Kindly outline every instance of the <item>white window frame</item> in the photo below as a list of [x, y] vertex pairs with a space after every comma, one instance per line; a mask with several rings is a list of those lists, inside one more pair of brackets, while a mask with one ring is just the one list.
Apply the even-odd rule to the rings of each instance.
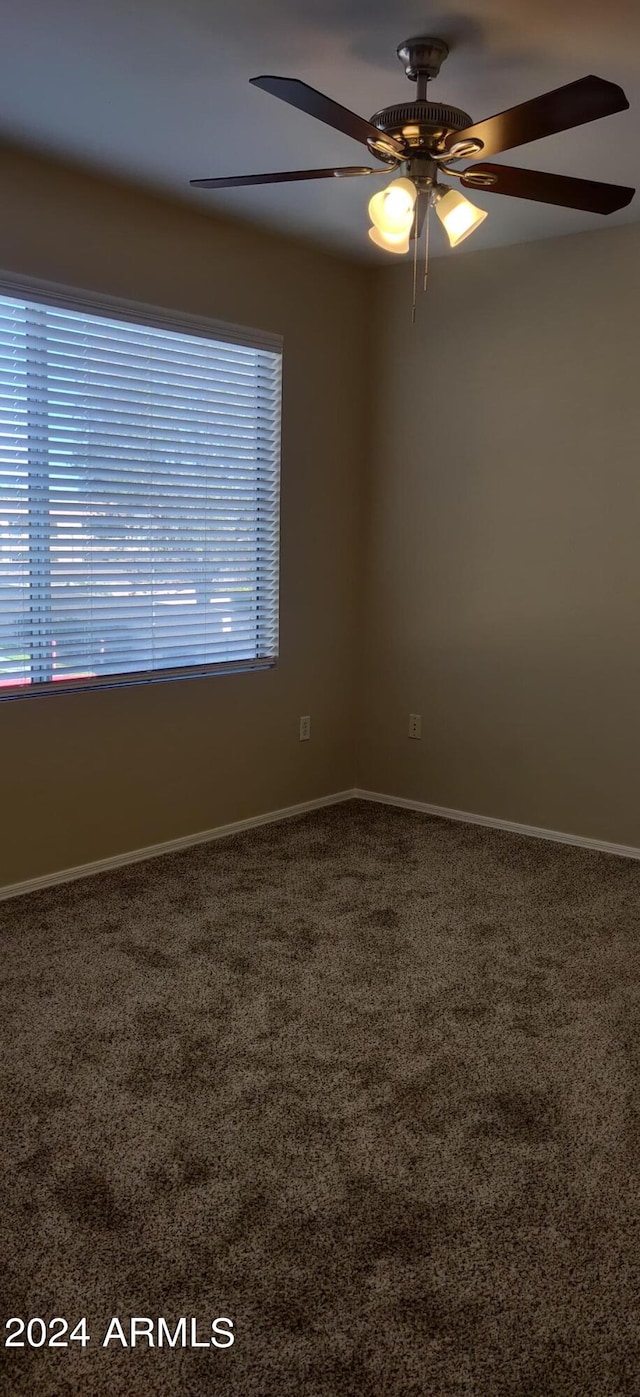
[[[283, 339], [282, 335], [109, 295], [81, 290], [57, 283], [0, 271], [0, 294], [82, 314], [101, 316], [138, 325], [258, 349], [270, 350], [283, 356]], [[278, 465], [276, 526], [276, 580], [275, 593], [276, 615], [276, 641], [274, 654], [268, 658], [250, 658], [155, 670], [142, 669], [136, 672], [31, 683], [5, 692], [0, 686], [0, 703], [35, 699], [76, 691], [126, 687], [136, 685], [276, 668], [279, 660], [280, 560], [280, 488], [281, 432]], [[279, 401], [280, 429], [282, 420], [282, 380], [281, 376]]]

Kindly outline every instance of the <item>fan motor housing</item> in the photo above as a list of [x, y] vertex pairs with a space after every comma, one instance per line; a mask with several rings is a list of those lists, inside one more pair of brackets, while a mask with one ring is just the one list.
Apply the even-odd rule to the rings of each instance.
[[380, 110], [371, 117], [371, 123], [383, 132], [400, 140], [408, 152], [442, 152], [447, 135], [472, 125], [472, 118], [462, 110], [445, 104], [417, 101], [388, 107]]

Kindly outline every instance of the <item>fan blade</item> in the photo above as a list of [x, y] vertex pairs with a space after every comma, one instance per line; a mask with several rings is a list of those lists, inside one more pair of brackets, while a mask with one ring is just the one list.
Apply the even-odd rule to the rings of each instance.
[[358, 141], [370, 146], [374, 151], [379, 150], [384, 154], [401, 156], [403, 152], [402, 144], [361, 117], [300, 80], [268, 75], [264, 75], [249, 79], [253, 85], [283, 100], [299, 110], [318, 119]]
[[[461, 181], [466, 188], [481, 189], [485, 192], [501, 194], [603, 214], [609, 214], [627, 205], [635, 193], [634, 188], [496, 164], [485, 163], [473, 166], [462, 174]], [[490, 175], [491, 183], [485, 181]]]
[[189, 180], [191, 186], [203, 188], [216, 189], [325, 178], [332, 177], [352, 177], [379, 173], [369, 167], [358, 167], [352, 166], [311, 170], [269, 173], [252, 175]]
[[462, 130], [449, 134], [444, 148], [450, 153], [458, 143], [473, 140], [481, 142], [481, 149], [476, 153], [465, 151], [467, 158], [477, 158], [498, 153], [626, 109], [629, 103], [622, 89], [618, 85], [591, 75], [531, 100]]

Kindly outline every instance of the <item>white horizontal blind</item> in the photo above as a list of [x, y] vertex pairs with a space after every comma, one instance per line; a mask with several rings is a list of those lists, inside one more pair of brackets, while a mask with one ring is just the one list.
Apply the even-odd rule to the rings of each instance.
[[277, 654], [281, 352], [252, 343], [245, 331], [241, 343], [185, 332], [140, 323], [19, 296], [0, 295], [0, 697], [71, 687], [273, 663]]

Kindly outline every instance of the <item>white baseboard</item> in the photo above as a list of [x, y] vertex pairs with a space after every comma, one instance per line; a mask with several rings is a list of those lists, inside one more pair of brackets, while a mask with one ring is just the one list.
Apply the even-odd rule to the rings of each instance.
[[467, 812], [415, 800], [360, 789], [356, 789], [351, 796], [359, 799], [409, 809], [448, 820], [474, 824], [527, 836], [557, 842], [640, 861], [640, 848], [622, 845], [589, 837], [532, 826], [504, 819]]
[[207, 830], [195, 833], [40, 876], [20, 882], [0, 887], [0, 901], [56, 885], [72, 881], [185, 849], [232, 835], [267, 823], [276, 822], [355, 798], [355, 790], [346, 790]]
[[19, 882], [0, 887], [0, 901], [157, 857], [223, 838], [264, 824], [276, 822], [352, 799], [358, 799], [412, 810], [451, 821], [474, 824], [636, 860], [640, 860], [640, 848], [622, 845], [589, 837], [551, 830], [502, 819], [444, 807], [426, 802], [356, 788], [332, 794], [213, 828]]

